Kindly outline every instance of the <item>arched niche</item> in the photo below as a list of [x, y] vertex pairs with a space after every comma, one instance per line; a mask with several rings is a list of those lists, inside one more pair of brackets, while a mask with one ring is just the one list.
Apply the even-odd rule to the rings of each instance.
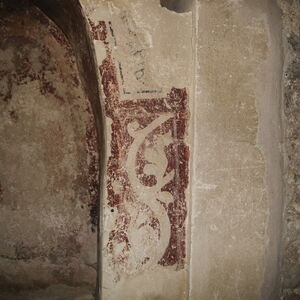
[[61, 285], [67, 287], [61, 291], [71, 298], [76, 289], [76, 294], [94, 294], [97, 287], [100, 186], [100, 161], [103, 157], [103, 150], [99, 156], [102, 139], [102, 119], [96, 71], [92, 48], [86, 28], [85, 20], [78, 1], [2, 1], [0, 11], [1, 26], [0, 53], [0, 190], [1, 239], [0, 256], [0, 288], [6, 293], [19, 292], [25, 300], [30, 290], [46, 289], [46, 293], [51, 294], [60, 293]]

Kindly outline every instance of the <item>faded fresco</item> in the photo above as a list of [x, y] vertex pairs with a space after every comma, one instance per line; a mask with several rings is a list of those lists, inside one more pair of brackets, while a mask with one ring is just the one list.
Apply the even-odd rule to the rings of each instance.
[[[183, 268], [186, 254], [185, 235], [185, 224], [187, 213], [187, 206], [185, 198], [185, 191], [188, 181], [188, 168], [189, 150], [184, 140], [188, 117], [187, 104], [188, 99], [186, 89], [171, 88], [164, 97], [161, 91], [143, 85], [143, 77], [148, 75], [142, 62], [143, 50], [133, 47], [134, 43], [130, 43], [132, 55], [137, 57], [137, 68], [131, 74], [122, 67], [122, 60], [115, 58], [110, 41], [114, 44], [118, 43], [118, 37], [114, 34], [113, 23], [103, 21], [95, 22], [89, 21], [94, 40], [103, 42], [106, 50], [106, 56], [99, 67], [105, 103], [105, 113], [111, 125], [111, 141], [106, 173], [107, 205], [105, 217], [113, 221], [108, 222], [114, 226], [104, 230], [109, 230], [108, 239], [103, 242], [112, 268], [118, 273], [134, 274], [154, 265], [170, 266], [175, 265], [177, 270]], [[126, 77], [134, 76], [136, 81], [140, 81], [133, 93], [127, 90]], [[161, 97], [155, 98], [148, 97], [156, 93]], [[134, 37], [135, 33], [131, 31], [130, 35]], [[121, 19], [126, 23], [126, 18]], [[138, 94], [138, 98], [133, 97]]]

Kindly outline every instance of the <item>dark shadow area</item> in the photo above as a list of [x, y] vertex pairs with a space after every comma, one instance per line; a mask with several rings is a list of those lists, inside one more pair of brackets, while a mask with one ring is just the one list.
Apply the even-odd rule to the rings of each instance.
[[194, 0], [160, 0], [160, 3], [162, 7], [165, 7], [171, 11], [177, 12], [178, 13], [182, 13], [191, 11], [193, 6]]

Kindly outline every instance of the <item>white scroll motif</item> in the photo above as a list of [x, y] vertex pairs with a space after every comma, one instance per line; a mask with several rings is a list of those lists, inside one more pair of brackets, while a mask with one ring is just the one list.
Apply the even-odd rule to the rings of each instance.
[[139, 126], [137, 122], [129, 123], [127, 128], [129, 133], [134, 139], [129, 149], [128, 156], [126, 163], [126, 171], [128, 175], [131, 187], [138, 202], [143, 203], [151, 210], [154, 216], [159, 222], [159, 235], [155, 235], [154, 230], [150, 231], [143, 230], [140, 224], [144, 224], [144, 221], [147, 216], [142, 216], [143, 212], [138, 211], [137, 207], [132, 203], [126, 203], [126, 210], [130, 213], [132, 220], [127, 231], [129, 242], [131, 246], [127, 266], [127, 273], [134, 273], [142, 269], [155, 265], [163, 256], [169, 243], [171, 232], [171, 227], [168, 215], [163, 203], [167, 205], [174, 200], [171, 194], [160, 190], [174, 178], [174, 170], [165, 175], [166, 170], [168, 165], [168, 161], [164, 150], [166, 146], [172, 142], [172, 138], [170, 132], [157, 136], [151, 147], [146, 147], [144, 154], [145, 158], [148, 162], [144, 168], [144, 172], [148, 175], [154, 175], [156, 178], [156, 184], [150, 187], [142, 184], [136, 172], [136, 164], [138, 151], [149, 135], [157, 128], [172, 117], [172, 113], [160, 116], [143, 129], [138, 129]]

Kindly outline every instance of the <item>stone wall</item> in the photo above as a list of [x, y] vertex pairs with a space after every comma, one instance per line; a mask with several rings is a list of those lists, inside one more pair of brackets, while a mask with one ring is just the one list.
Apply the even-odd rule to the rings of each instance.
[[283, 27], [284, 57], [283, 90], [283, 98], [282, 102], [284, 126], [285, 173], [286, 193], [285, 191], [284, 214], [283, 255], [281, 279], [283, 286], [283, 299], [298, 299], [300, 296], [300, 260], [299, 251], [300, 247], [299, 230], [299, 219], [300, 183], [299, 179], [300, 165], [300, 86], [300, 1], [277, 1], [282, 9]]

